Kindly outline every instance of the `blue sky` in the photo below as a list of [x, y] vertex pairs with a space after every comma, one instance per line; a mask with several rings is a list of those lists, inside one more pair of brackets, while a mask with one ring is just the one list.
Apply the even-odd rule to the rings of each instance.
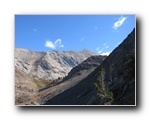
[[107, 55], [113, 51], [127, 36], [135, 27], [135, 15], [15, 15], [15, 48], [23, 48], [32, 50], [37, 51], [50, 51], [54, 50], [65, 51], [80, 51], [84, 49], [84, 48], [96, 53], [103, 55]]

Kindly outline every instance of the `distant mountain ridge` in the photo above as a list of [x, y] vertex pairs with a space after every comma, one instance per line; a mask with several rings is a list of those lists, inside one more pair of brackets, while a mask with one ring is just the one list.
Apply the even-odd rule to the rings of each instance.
[[15, 48], [15, 69], [17, 69], [21, 70], [27, 74], [34, 77], [34, 79], [38, 80], [42, 79], [47, 80], [52, 80], [65, 77], [72, 68], [76, 66], [89, 57], [93, 55], [95, 55], [96, 54], [86, 49], [83, 50], [78, 52], [70, 51], [60, 51], [42, 52], [38, 52], [25, 49]]

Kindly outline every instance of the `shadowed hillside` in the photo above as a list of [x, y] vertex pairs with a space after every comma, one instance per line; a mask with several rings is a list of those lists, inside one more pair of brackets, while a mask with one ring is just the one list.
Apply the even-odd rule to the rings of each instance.
[[[120, 45], [105, 59], [99, 67], [98, 67], [90, 74], [80, 82], [76, 85], [56, 96], [46, 102], [45, 105], [92, 105], [96, 104], [101, 105], [135, 105], [135, 28]], [[71, 80], [71, 72], [68, 77], [68, 82], [70, 78]], [[77, 71], [76, 69], [72, 69], [72, 71]], [[79, 74], [79, 76], [83, 76], [81, 75]]]

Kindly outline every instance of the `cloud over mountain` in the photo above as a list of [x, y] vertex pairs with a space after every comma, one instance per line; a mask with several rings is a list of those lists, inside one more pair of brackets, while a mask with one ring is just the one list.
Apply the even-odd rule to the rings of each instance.
[[59, 47], [63, 48], [65, 46], [62, 44], [62, 40], [60, 39], [56, 39], [58, 40], [54, 40], [56, 41], [54, 42], [47, 40], [45, 43], [45, 47], [46, 47], [53, 49], [57, 49], [55, 48]]

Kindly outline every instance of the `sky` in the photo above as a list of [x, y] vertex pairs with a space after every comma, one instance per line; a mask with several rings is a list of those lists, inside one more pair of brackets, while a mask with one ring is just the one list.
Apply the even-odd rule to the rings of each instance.
[[102, 55], [108, 55], [122, 42], [135, 27], [135, 15], [15, 15], [15, 48], [23, 48], [36, 51], [50, 51], [54, 50], [63, 51], [82, 51], [83, 49], [87, 49], [95, 53]]

